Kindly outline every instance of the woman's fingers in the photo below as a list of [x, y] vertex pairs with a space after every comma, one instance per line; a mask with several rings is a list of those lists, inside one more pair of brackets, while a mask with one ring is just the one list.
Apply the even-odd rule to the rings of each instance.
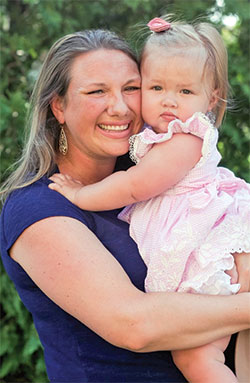
[[232, 269], [228, 270], [226, 270], [226, 274], [228, 274], [231, 278], [231, 284], [235, 284], [239, 282], [238, 281], [239, 278], [236, 266], [235, 264]]
[[250, 253], [236, 253], [234, 254], [235, 264], [237, 269], [238, 275], [238, 283], [240, 283], [241, 287], [239, 291], [240, 292], [249, 292], [250, 290]]

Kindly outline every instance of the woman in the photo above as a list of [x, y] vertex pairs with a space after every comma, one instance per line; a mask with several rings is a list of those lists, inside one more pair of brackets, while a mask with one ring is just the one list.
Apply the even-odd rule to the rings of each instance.
[[[3, 262], [25, 305], [31, 312], [43, 346], [48, 375], [51, 382], [183, 382], [184, 378], [173, 364], [168, 350], [198, 346], [249, 327], [250, 323], [247, 307], [249, 297], [247, 293], [226, 297], [203, 296], [175, 293], [144, 293], [144, 283], [146, 268], [133, 241], [129, 237], [127, 224], [117, 219], [118, 210], [95, 213], [81, 210], [57, 193], [48, 188], [48, 176], [57, 171], [68, 174], [86, 184], [101, 180], [114, 171], [117, 158], [128, 152], [128, 137], [140, 130], [140, 77], [136, 60], [126, 43], [111, 32], [97, 30], [81, 32], [66, 36], [54, 44], [45, 61], [33, 95], [30, 137], [18, 169], [7, 182], [4, 193], [12, 192], [3, 209], [1, 219], [1, 245]], [[242, 256], [238, 256], [237, 260], [241, 279]]]

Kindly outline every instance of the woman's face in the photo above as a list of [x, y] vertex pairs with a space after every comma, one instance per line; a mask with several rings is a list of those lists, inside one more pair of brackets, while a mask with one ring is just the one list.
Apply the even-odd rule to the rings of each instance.
[[56, 117], [61, 124], [65, 124], [65, 131], [67, 138], [69, 149], [69, 155], [80, 151], [90, 157], [100, 159], [112, 157], [116, 157], [127, 152], [129, 147], [128, 140], [131, 135], [136, 133], [140, 130], [141, 124], [140, 106], [141, 102], [140, 87], [140, 75], [136, 63], [121, 51], [100, 49], [99, 50], [83, 53], [74, 60], [70, 73], [70, 82], [66, 97], [64, 100], [58, 98], [53, 101], [51, 106]]

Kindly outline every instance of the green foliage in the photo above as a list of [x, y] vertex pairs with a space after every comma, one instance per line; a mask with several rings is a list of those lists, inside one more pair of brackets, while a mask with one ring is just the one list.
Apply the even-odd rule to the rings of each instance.
[[34, 327], [31, 316], [25, 308], [19, 298], [13, 285], [9, 280], [7, 274], [3, 272], [2, 264], [0, 264], [1, 278], [1, 303], [2, 307], [1, 330], [1, 342], [0, 355], [3, 360], [0, 372], [0, 377], [2, 383], [7, 382], [47, 382], [47, 378], [43, 360], [43, 353], [38, 336]]
[[232, 110], [227, 113], [225, 124], [222, 126], [220, 147], [223, 158], [221, 164], [233, 170], [235, 173], [249, 182], [250, 178], [249, 166], [250, 160], [249, 153], [250, 131], [249, 98], [250, 96], [250, 73], [249, 69], [250, 25], [249, 21], [250, 17], [249, 7], [250, 8], [249, 2], [242, 0], [237, 2], [237, 13], [235, 8], [236, 6], [234, 0], [226, 0], [223, 11], [225, 15], [236, 14], [239, 18], [236, 25], [232, 30], [228, 29], [222, 28], [222, 34], [228, 47], [229, 63], [229, 78], [232, 89], [232, 95], [233, 99], [232, 106]]
[[[0, 0], [1, 48], [0, 64], [1, 72], [0, 93], [1, 111], [0, 126], [1, 142], [0, 146], [1, 160], [0, 174], [3, 180], [7, 175], [9, 166], [19, 157], [23, 141], [26, 113], [33, 84], [46, 53], [51, 44], [62, 35], [87, 28], [106, 28], [114, 30], [128, 39], [132, 34], [134, 47], [137, 43], [137, 33], [129, 28], [138, 23], [145, 23], [152, 18], [167, 13], [173, 13], [187, 20], [192, 20], [202, 16], [213, 16], [212, 20], [221, 31], [229, 50], [229, 77], [233, 92], [233, 108], [228, 112], [221, 131], [219, 148], [223, 156], [222, 165], [226, 166], [242, 177], [249, 181], [249, 141], [250, 137], [249, 122], [249, 98], [250, 94], [249, 79], [249, 40], [250, 36], [249, 25], [249, 2], [245, 0], [224, 0], [224, 5], [219, 6], [215, 0], [50, 0]], [[2, 316], [0, 355], [3, 361], [0, 373], [1, 382], [36, 382], [43, 383], [47, 381], [43, 359], [43, 352], [30, 315], [21, 302], [12, 283], [2, 269], [1, 276], [1, 294]], [[238, 18], [236, 25], [231, 29], [225, 26], [223, 17], [236, 14]]]

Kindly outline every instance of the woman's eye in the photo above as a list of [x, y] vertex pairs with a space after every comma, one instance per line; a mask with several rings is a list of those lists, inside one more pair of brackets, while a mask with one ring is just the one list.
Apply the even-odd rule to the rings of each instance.
[[182, 89], [181, 92], [181, 93], [186, 94], [191, 94], [192, 92], [190, 90], [186, 89]]
[[97, 89], [99, 90], [94, 90], [87, 93], [88, 94], [101, 94], [105, 92], [101, 89]]
[[129, 92], [133, 92], [142, 89], [140, 87], [134, 86], [128, 86], [130, 87], [126, 87], [125, 90], [125, 91]]

